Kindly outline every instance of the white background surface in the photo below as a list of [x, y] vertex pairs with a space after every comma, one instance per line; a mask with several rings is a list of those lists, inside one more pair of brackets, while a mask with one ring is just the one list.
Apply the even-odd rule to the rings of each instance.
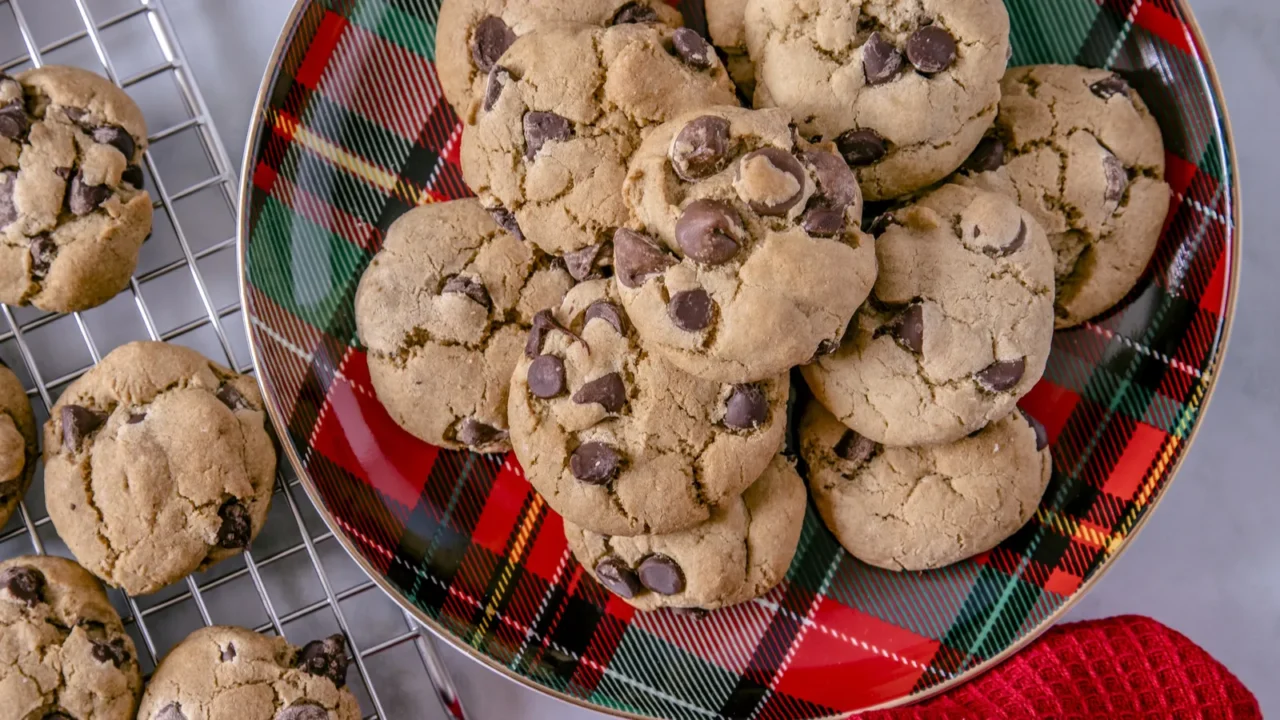
[[[1280, 532], [1277, 527], [1280, 493], [1280, 443], [1273, 434], [1280, 429], [1280, 378], [1275, 359], [1280, 352], [1275, 313], [1280, 304], [1280, 248], [1271, 237], [1280, 223], [1280, 205], [1269, 193], [1276, 188], [1280, 154], [1276, 125], [1280, 110], [1280, 4], [1274, 0], [1192, 0], [1212, 51], [1227, 95], [1240, 152], [1245, 208], [1244, 280], [1229, 356], [1204, 426], [1178, 478], [1145, 529], [1096, 589], [1067, 616], [1075, 620], [1132, 613], [1152, 616], [1191, 637], [1225, 663], [1257, 694], [1267, 715], [1280, 715], [1280, 588]], [[165, 0], [233, 160], [241, 157], [253, 102], [265, 64], [292, 4], [291, 0]], [[585, 720], [601, 717], [538, 695], [496, 675], [441, 643], [471, 716], [477, 719]]]

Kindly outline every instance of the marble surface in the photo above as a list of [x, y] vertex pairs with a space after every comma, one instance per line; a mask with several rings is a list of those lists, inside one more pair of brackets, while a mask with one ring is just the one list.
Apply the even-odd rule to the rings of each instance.
[[[1280, 144], [1275, 141], [1275, 118], [1280, 117], [1280, 51], [1280, 4], [1272, 0], [1192, 0], [1192, 4], [1207, 37], [1228, 98], [1240, 156], [1245, 208], [1244, 278], [1229, 356], [1204, 426], [1178, 478], [1141, 535], [1094, 590], [1067, 615], [1072, 620], [1134, 613], [1152, 616], [1188, 635], [1224, 662], [1258, 695], [1267, 714], [1280, 715], [1280, 686], [1273, 681], [1280, 664], [1280, 537], [1275, 517], [1280, 504], [1280, 444], [1270, 434], [1280, 429], [1280, 383], [1270, 379], [1279, 349], [1273, 312], [1280, 304], [1280, 282], [1268, 281], [1273, 270], [1280, 276], [1280, 244], [1268, 239], [1273, 228], [1280, 227], [1280, 205], [1265, 196], [1279, 181]], [[165, 0], [232, 158], [241, 157], [255, 92], [271, 49], [292, 4], [291, 0]], [[509, 682], [440, 643], [457, 681], [470, 716], [482, 720], [517, 717], [533, 720], [586, 720], [603, 716], [569, 707]]]

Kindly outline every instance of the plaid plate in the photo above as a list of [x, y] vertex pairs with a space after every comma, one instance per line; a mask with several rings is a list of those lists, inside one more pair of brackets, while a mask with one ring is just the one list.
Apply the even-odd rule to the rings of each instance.
[[394, 220], [413, 206], [468, 195], [457, 163], [461, 124], [443, 99], [433, 64], [438, 0], [313, 0], [300, 15], [268, 94], [246, 178], [253, 186], [244, 243], [248, 316], [261, 376], [308, 478], [345, 541], [407, 602], [473, 654], [550, 691], [615, 711], [669, 718], [816, 718], [913, 698], [971, 675], [983, 664], [1043, 629], [1116, 554], [1165, 489], [1192, 436], [1221, 360], [1236, 263], [1235, 193], [1223, 106], [1207, 76], [1204, 47], [1176, 0], [1010, 0], [1016, 64], [1059, 62], [1118, 68], [1148, 101], [1166, 133], [1170, 181], [1176, 194], [1162, 243], [1143, 283], [1112, 313], [1056, 338], [1046, 377], [1023, 405], [1050, 430], [1056, 471], [1042, 506], [1031, 524], [994, 552], [940, 572], [900, 575], [868, 568], [849, 558], [810, 512], [795, 563], [784, 583], [764, 599], [696, 621], [666, 613], [638, 615], [587, 578], [566, 549], [560, 519], [527, 484], [515, 459], [476, 456], [424, 446], [397, 427], [377, 402], [356, 336], [352, 304], [357, 281]]

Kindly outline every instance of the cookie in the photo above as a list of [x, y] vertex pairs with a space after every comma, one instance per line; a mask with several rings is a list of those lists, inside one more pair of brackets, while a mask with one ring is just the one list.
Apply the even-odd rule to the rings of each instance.
[[910, 448], [883, 447], [847, 428], [818, 404], [812, 402], [801, 423], [800, 450], [808, 466], [809, 487], [822, 519], [849, 553], [865, 563], [893, 571], [922, 571], [943, 567], [990, 550], [1015, 533], [1033, 517], [1050, 479], [1052, 463], [1044, 428], [1032, 418], [1017, 410], [971, 437], [948, 444]]
[[6, 718], [46, 720], [78, 718], [97, 720], [132, 720], [143, 687], [135, 646], [100, 585], [88, 572], [67, 559], [47, 557], [17, 557], [0, 563], [0, 715]]
[[1002, 83], [1004, 92], [995, 128], [965, 165], [961, 181], [1012, 195], [1045, 228], [1056, 257], [1056, 323], [1059, 328], [1073, 327], [1116, 306], [1139, 281], [1157, 246], [1169, 210], [1171, 191], [1165, 180], [1165, 152], [1160, 128], [1139, 95], [1121, 76], [1108, 71], [1069, 66], [1036, 66], [1011, 69]]
[[749, 101], [753, 98], [755, 91], [755, 69], [748, 52], [746, 38], [745, 15], [747, 0], [705, 0], [705, 10], [709, 34], [713, 44], [724, 53], [724, 63], [739, 91], [740, 95]]
[[66, 389], [50, 413], [43, 437], [47, 509], [59, 534], [82, 565], [109, 584], [136, 595], [154, 592], [196, 571], [242, 552], [263, 527], [271, 499], [277, 456], [266, 426], [264, 404], [255, 381], [216, 365], [191, 349], [162, 343], [144, 342], [119, 347]]
[[523, 36], [514, 43], [490, 75], [485, 98], [475, 123], [464, 131], [460, 160], [467, 182], [503, 226], [547, 252], [560, 255], [600, 245], [630, 219], [621, 191], [629, 159], [650, 129], [686, 111], [710, 105], [737, 103], [733, 86], [711, 45], [690, 29], [673, 30], [654, 24], [625, 24], [612, 27], [558, 26]]
[[5, 525], [18, 507], [31, 483], [35, 472], [38, 458], [38, 433], [36, 423], [28, 397], [20, 380], [0, 361], [0, 528]]
[[749, 0], [745, 21], [747, 41], [757, 74], [756, 107], [781, 107], [791, 112], [805, 136], [820, 136], [835, 142], [857, 173], [868, 200], [893, 199], [931, 185], [951, 174], [969, 156], [995, 118], [1000, 95], [1000, 82], [1009, 58], [1010, 21], [1002, 0]]
[[1032, 217], [1003, 195], [948, 184], [904, 209], [894, 211], [876, 245], [881, 271], [870, 301], [859, 312], [840, 349], [801, 370], [814, 395], [845, 424], [875, 442], [896, 446], [944, 443], [957, 440], [1008, 414], [1043, 376], [1053, 339], [1053, 256], [1045, 235]]
[[764, 471], [782, 446], [790, 381], [786, 374], [753, 384], [730, 385], [700, 379], [681, 372], [643, 347], [609, 280], [587, 282], [571, 290], [558, 308], [539, 316], [512, 379], [509, 412], [513, 445], [531, 484], [568, 521], [597, 533], [628, 536], [676, 532], [706, 522], [715, 508], [742, 494]]
[[342, 634], [315, 641], [300, 649], [277, 637], [268, 637], [240, 627], [208, 627], [192, 633], [165, 657], [151, 678], [137, 715], [138, 720], [202, 720], [206, 718], [241, 718], [245, 720], [358, 720], [361, 716], [359, 704], [345, 685], [350, 660]]
[[500, 229], [476, 200], [472, 199], [424, 206], [402, 216], [389, 230], [381, 250], [362, 277], [355, 301], [359, 338], [367, 348], [371, 383], [393, 419], [411, 434], [436, 446], [482, 452], [508, 452], [510, 447], [506, 408], [510, 379], [536, 312], [559, 303], [574, 282], [567, 271], [535, 248]]
[[750, 382], [774, 376], [834, 348], [853, 315], [870, 292], [877, 270], [872, 239], [860, 231], [862, 197], [853, 174], [829, 146], [812, 145], [793, 137], [789, 117], [780, 110], [757, 111], [720, 106], [686, 114], [654, 131], [635, 155], [625, 187], [627, 202], [634, 210], [640, 232], [620, 229], [614, 241], [614, 268], [622, 299], [648, 349], [658, 352], [688, 373], [723, 382]]
[[687, 609], [713, 610], [746, 602], [765, 595], [784, 578], [797, 549], [807, 505], [805, 486], [790, 460], [778, 455], [761, 476], [743, 495], [714, 510], [706, 522], [688, 530], [671, 534], [630, 537], [609, 537], [566, 523], [565, 530], [568, 544], [578, 561], [608, 590], [643, 611], [665, 607]]
[[0, 74], [0, 301], [12, 305], [31, 305], [52, 312], [75, 312], [99, 306], [126, 288], [135, 269], [141, 245], [152, 229], [152, 200], [143, 187], [142, 158], [147, 145], [147, 131], [142, 112], [123, 90], [98, 75], [77, 68], [50, 66], [21, 73], [16, 79]]
[[436, 66], [445, 95], [460, 117], [471, 118], [475, 104], [484, 97], [488, 74], [517, 38], [551, 25], [562, 23], [578, 23], [601, 27], [633, 23], [659, 23], [672, 27], [682, 26], [681, 13], [660, 0], [487, 0], [447, 0], [440, 9], [436, 35], [437, 59]]

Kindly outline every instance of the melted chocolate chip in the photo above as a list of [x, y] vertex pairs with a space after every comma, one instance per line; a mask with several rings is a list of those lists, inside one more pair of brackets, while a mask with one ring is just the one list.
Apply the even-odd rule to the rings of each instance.
[[46, 235], [41, 235], [31, 238], [29, 247], [32, 260], [31, 273], [33, 281], [40, 282], [46, 278], [58, 251], [56, 243]]
[[611, 24], [615, 25], [652, 23], [660, 21], [656, 10], [640, 2], [629, 2], [620, 8], [613, 18]]
[[595, 568], [595, 575], [601, 584], [609, 591], [625, 599], [633, 599], [643, 590], [643, 586], [634, 571], [630, 568], [618, 557], [610, 556], [599, 561]]
[[680, 292], [673, 296], [669, 304], [669, 315], [676, 327], [687, 332], [699, 332], [709, 327], [712, 322], [714, 311], [714, 304], [709, 294], [703, 289], [692, 290]]
[[1019, 411], [1034, 431], [1036, 439], [1036, 447], [1037, 451], [1041, 451], [1048, 447], [1049, 441], [1046, 428], [1043, 424], [1024, 410], [1019, 407]]
[[525, 114], [523, 121], [523, 128], [526, 141], [526, 149], [525, 156], [527, 160], [533, 160], [548, 142], [561, 142], [569, 139], [574, 134], [569, 119], [554, 113], [533, 111]]
[[1117, 74], [1114, 74], [1109, 77], [1090, 85], [1091, 92], [1098, 97], [1104, 100], [1108, 100], [1117, 94], [1125, 96], [1126, 98], [1130, 97], [1131, 87], [1123, 77]]
[[489, 293], [483, 284], [472, 278], [464, 276], [454, 276], [447, 281], [442, 290], [442, 294], [459, 294], [467, 297], [484, 308], [489, 309], [493, 306]]
[[746, 228], [731, 204], [715, 200], [698, 200], [689, 205], [682, 213], [676, 224], [675, 233], [677, 242], [688, 258], [710, 266], [725, 264], [735, 258], [740, 250], [739, 241], [746, 236]]
[[661, 595], [668, 596], [676, 595], [684, 591], [686, 583], [683, 571], [673, 559], [661, 554], [653, 554], [643, 559], [639, 565], [638, 572], [641, 583], [649, 589]]
[[987, 137], [982, 140], [974, 151], [966, 161], [964, 167], [967, 171], [975, 173], [990, 172], [998, 170], [1003, 166], [1006, 147], [1004, 142], [997, 137]]
[[303, 647], [298, 659], [298, 667], [310, 675], [328, 678], [338, 689], [345, 686], [348, 666], [350, 661], [346, 649], [346, 643], [343, 635], [337, 634], [322, 640], [314, 641]]
[[108, 415], [84, 407], [73, 405], [67, 405], [62, 408], [60, 414], [63, 433], [63, 444], [65, 449], [72, 452], [79, 452], [85, 439], [98, 430], [108, 420]]
[[457, 442], [470, 448], [481, 449], [488, 447], [496, 443], [505, 442], [509, 437], [509, 432], [480, 422], [474, 418], [467, 418], [462, 422], [456, 435]]
[[526, 239], [522, 230], [519, 225], [514, 213], [502, 208], [495, 208], [488, 211], [498, 226], [522, 242]]
[[777, 217], [785, 216], [796, 206], [803, 197], [807, 178], [804, 167], [792, 153], [775, 147], [766, 147], [748, 154], [741, 160], [738, 170], [739, 180], [751, 166], [759, 168], [762, 161], [767, 161], [764, 172], [776, 175], [777, 185], [782, 186], [780, 173], [791, 176], [796, 185], [795, 193], [785, 198], [775, 198], [743, 197], [754, 211], [762, 215]]
[[892, 335], [902, 346], [914, 353], [921, 353], [923, 349], [923, 336], [924, 328], [923, 305], [914, 304], [904, 310], [889, 324], [885, 327], [885, 331]]
[[532, 327], [525, 348], [526, 356], [532, 359], [540, 357], [547, 335], [552, 332], [561, 332], [582, 343], [580, 338], [558, 322], [550, 310], [544, 310], [538, 312], [534, 317]]
[[137, 165], [129, 165], [123, 172], [121, 177], [122, 181], [131, 185], [136, 189], [141, 190], [145, 188], [145, 176], [141, 167]]
[[707, 115], [695, 119], [687, 124], [676, 137], [671, 147], [670, 154], [673, 169], [680, 178], [690, 182], [710, 177], [724, 170], [731, 160], [730, 121], [717, 116]]
[[622, 309], [613, 303], [603, 300], [593, 303], [584, 313], [584, 324], [588, 324], [592, 321], [598, 319], [607, 322], [620, 334], [626, 335], [627, 326], [625, 313]]
[[239, 500], [233, 498], [226, 501], [219, 510], [218, 515], [223, 520], [217, 533], [216, 543], [219, 548], [230, 550], [238, 550], [246, 548], [249, 544], [252, 533], [252, 523], [248, 511]]
[[610, 242], [604, 242], [575, 251], [566, 253], [563, 257], [570, 276], [579, 282], [604, 278], [606, 274], [605, 268], [612, 264], [612, 247]]
[[160, 710], [153, 716], [152, 720], [189, 720], [182, 711], [179, 703], [175, 702], [167, 705]]
[[939, 73], [950, 67], [957, 57], [957, 44], [955, 38], [943, 28], [932, 23], [917, 30], [907, 39], [906, 52], [908, 59], [919, 72], [929, 75]]
[[232, 662], [237, 656], [237, 652], [234, 643], [228, 642], [227, 646], [221, 651], [220, 658], [221, 662]]
[[879, 449], [878, 444], [851, 430], [847, 430], [842, 436], [833, 449], [836, 456], [847, 462], [860, 466], [869, 460]]
[[527, 378], [528, 387], [533, 395], [541, 399], [551, 399], [559, 396], [564, 393], [567, 388], [567, 375], [563, 360], [553, 355], [542, 355], [534, 360], [528, 369]]
[[233, 385], [229, 383], [221, 386], [216, 395], [217, 399], [233, 411], [251, 409], [250, 403], [238, 389]]
[[29, 607], [34, 607], [43, 601], [46, 580], [42, 572], [32, 567], [19, 566], [9, 568], [0, 573], [0, 589], [4, 589], [13, 598], [24, 603]]
[[105, 185], [93, 186], [84, 183], [82, 173], [78, 173], [72, 177], [67, 195], [70, 210], [74, 215], [82, 217], [91, 213], [110, 197], [111, 189]]
[[610, 414], [616, 414], [620, 412], [627, 400], [627, 390], [620, 374], [612, 373], [584, 384], [573, 397], [573, 401], [578, 405], [599, 404]]
[[815, 171], [818, 193], [811, 199], [802, 223], [806, 232], [815, 237], [833, 237], [842, 233], [846, 225], [848, 208], [857, 202], [860, 193], [856, 177], [845, 161], [832, 153], [823, 151], [811, 151], [804, 154], [804, 161]]
[[[1017, 252], [1025, 245], [1028, 233], [1028, 228], [1025, 221], [1022, 221], [1017, 232], [1012, 240], [1003, 247], [989, 247], [985, 248], [984, 253], [992, 257], [1007, 257]], [[975, 237], [977, 232], [977, 228], [975, 228]]]
[[21, 140], [26, 134], [30, 127], [30, 119], [26, 112], [25, 105], [21, 99], [15, 99], [0, 109], [0, 136], [17, 141]]
[[130, 425], [135, 425], [140, 424], [146, 419], [147, 415], [145, 412], [140, 413], [130, 413], [130, 414], [126, 422]]
[[1105, 198], [1107, 202], [1119, 202], [1123, 197], [1129, 183], [1129, 177], [1124, 165], [1115, 155], [1108, 153], [1104, 158], [1104, 169], [1106, 181]]
[[679, 28], [673, 35], [673, 45], [678, 56], [689, 66], [699, 69], [707, 69], [713, 66], [716, 55], [712, 46], [700, 35], [696, 31], [689, 28]]
[[622, 459], [617, 450], [601, 442], [586, 442], [579, 446], [570, 457], [570, 471], [577, 480], [592, 485], [604, 485], [615, 477], [621, 468]]
[[762, 388], [757, 385], [736, 385], [727, 400], [724, 422], [727, 427], [739, 430], [756, 430], [767, 420], [769, 412], [768, 398]]
[[994, 393], [1004, 392], [1015, 388], [1022, 380], [1025, 373], [1025, 358], [1011, 361], [999, 361], [976, 374], [975, 378], [980, 386], [986, 391]]
[[901, 52], [877, 32], [873, 32], [863, 46], [863, 64], [866, 80], [869, 85], [876, 85], [885, 83], [897, 76], [903, 66], [903, 57]]
[[274, 720], [328, 720], [330, 714], [322, 707], [312, 703], [304, 702], [292, 705], [282, 710], [275, 716]]
[[874, 164], [884, 158], [888, 151], [888, 146], [886, 140], [874, 130], [866, 129], [858, 129], [848, 131], [840, 135], [836, 140], [837, 147], [849, 165], [855, 167], [862, 167]]
[[505, 89], [512, 79], [510, 71], [503, 67], [495, 65], [489, 72], [486, 84], [486, 88], [482, 107], [483, 111], [488, 112], [495, 106]]
[[109, 662], [117, 668], [121, 667], [132, 658], [123, 638], [115, 638], [107, 642], [92, 644], [91, 655], [97, 662], [104, 664]]
[[487, 73], [493, 68], [501, 57], [517, 38], [515, 34], [501, 18], [491, 15], [486, 17], [476, 26], [472, 43], [472, 59], [478, 70]]
[[95, 143], [109, 145], [120, 151], [128, 162], [132, 160], [136, 149], [136, 142], [124, 128], [113, 125], [107, 125], [92, 130], [92, 137]]
[[18, 214], [14, 197], [18, 175], [17, 171], [3, 170], [0, 174], [0, 230], [17, 220]]
[[659, 247], [646, 236], [632, 230], [621, 228], [614, 235], [614, 263], [617, 280], [625, 287], [633, 289], [642, 287], [647, 281], [662, 274], [677, 262], [673, 257]]

